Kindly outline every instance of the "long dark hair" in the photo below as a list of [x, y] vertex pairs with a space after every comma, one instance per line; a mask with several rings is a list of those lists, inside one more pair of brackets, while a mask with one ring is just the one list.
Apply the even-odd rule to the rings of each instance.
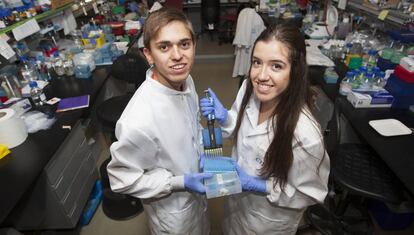
[[[271, 116], [271, 124], [274, 136], [265, 154], [264, 163], [261, 169], [261, 176], [265, 178], [274, 177], [275, 181], [274, 188], [278, 182], [283, 190], [287, 180], [289, 171], [293, 161], [293, 154], [292, 143], [295, 137], [294, 134], [299, 118], [305, 107], [311, 110], [313, 106], [312, 101], [313, 93], [310, 88], [308, 77], [308, 67], [306, 63], [306, 48], [304, 38], [297, 28], [284, 24], [279, 24], [265, 29], [259, 36], [255, 42], [252, 51], [252, 58], [257, 42], [261, 41], [268, 42], [272, 40], [276, 40], [282, 43], [288, 48], [289, 52], [288, 58], [291, 65], [290, 76], [290, 80], [286, 90], [279, 95], [279, 101]], [[253, 92], [252, 80], [248, 78], [246, 91], [242, 101], [238, 116], [233, 138], [235, 143], [237, 143], [237, 136], [245, 112], [244, 112]]]

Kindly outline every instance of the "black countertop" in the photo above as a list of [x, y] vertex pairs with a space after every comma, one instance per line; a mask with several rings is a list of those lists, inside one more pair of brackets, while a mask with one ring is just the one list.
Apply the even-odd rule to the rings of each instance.
[[[57, 150], [71, 130], [61, 128], [64, 125], [72, 126], [79, 120], [89, 116], [91, 108], [88, 108], [59, 113], [56, 115], [57, 120], [49, 130], [42, 130], [29, 135], [25, 142], [11, 150], [11, 154], [0, 160], [0, 193], [1, 197], [0, 204], [0, 225], [22, 197], [31, 187], [47, 163]], [[109, 67], [98, 67], [94, 72], [92, 79], [77, 79], [73, 77], [64, 77], [52, 80], [49, 85], [44, 88], [47, 98], [57, 97], [62, 98], [90, 94], [90, 107], [92, 106], [109, 73]]]
[[393, 118], [398, 120], [407, 126], [413, 128], [414, 126], [414, 115], [407, 110], [388, 108], [355, 108], [347, 101], [346, 97], [338, 94], [340, 80], [344, 77], [347, 69], [345, 65], [337, 62], [336, 71], [340, 78], [336, 84], [329, 84], [325, 83], [323, 76], [325, 69], [324, 67], [311, 66], [309, 71], [311, 81], [314, 85], [318, 85], [327, 95], [333, 101], [337, 99], [341, 107], [342, 112], [358, 135], [360, 137], [375, 150], [380, 157], [400, 180], [409, 192], [414, 195], [414, 134], [402, 136], [398, 136], [386, 137], [381, 135], [369, 125], [369, 121], [373, 120]]

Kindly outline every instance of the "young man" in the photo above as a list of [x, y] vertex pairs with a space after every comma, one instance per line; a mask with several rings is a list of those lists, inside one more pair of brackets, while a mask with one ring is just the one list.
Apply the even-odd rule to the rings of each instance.
[[200, 194], [205, 192], [202, 180], [212, 175], [198, 172], [198, 160], [202, 149], [199, 119], [198, 98], [190, 72], [194, 61], [195, 47], [195, 39], [191, 24], [179, 10], [163, 8], [150, 14], [144, 26], [144, 53], [151, 67], [147, 72], [146, 80], [135, 93], [116, 125], [116, 136], [118, 141], [112, 144], [111, 149], [112, 159], [108, 166], [108, 172], [112, 191], [128, 194], [141, 199], [149, 222], [152, 234], [183, 234], [208, 235], [210, 230], [207, 215], [206, 197]]

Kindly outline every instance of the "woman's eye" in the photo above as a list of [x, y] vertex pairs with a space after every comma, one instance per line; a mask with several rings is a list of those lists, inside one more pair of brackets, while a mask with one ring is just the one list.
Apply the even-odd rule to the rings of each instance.
[[282, 66], [279, 64], [275, 64], [271, 67], [275, 70], [279, 70], [282, 69]]
[[256, 66], [260, 65], [260, 61], [256, 60], [253, 60], [252, 63], [255, 67]]

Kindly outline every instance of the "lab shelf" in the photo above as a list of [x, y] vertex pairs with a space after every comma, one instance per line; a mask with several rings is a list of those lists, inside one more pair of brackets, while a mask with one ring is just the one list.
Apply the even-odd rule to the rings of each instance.
[[59, 8], [53, 10], [49, 10], [45, 12], [35, 16], [18, 22], [5, 28], [0, 30], [0, 34], [3, 34], [11, 31], [21, 25], [29, 21], [29, 20], [36, 19], [38, 22], [43, 21], [51, 17], [56, 15], [69, 8], [73, 5], [73, 3], [69, 3], [69, 4], [63, 6]]
[[[404, 14], [396, 10], [388, 9], [386, 9], [390, 11], [385, 19], [385, 21], [393, 24], [399, 26], [403, 25], [406, 21], [410, 19], [410, 15]], [[348, 6], [354, 10], [360, 10], [376, 17], [381, 13], [382, 9], [381, 10], [377, 10], [363, 5], [363, 1], [357, 0], [351, 0], [348, 2]]]

